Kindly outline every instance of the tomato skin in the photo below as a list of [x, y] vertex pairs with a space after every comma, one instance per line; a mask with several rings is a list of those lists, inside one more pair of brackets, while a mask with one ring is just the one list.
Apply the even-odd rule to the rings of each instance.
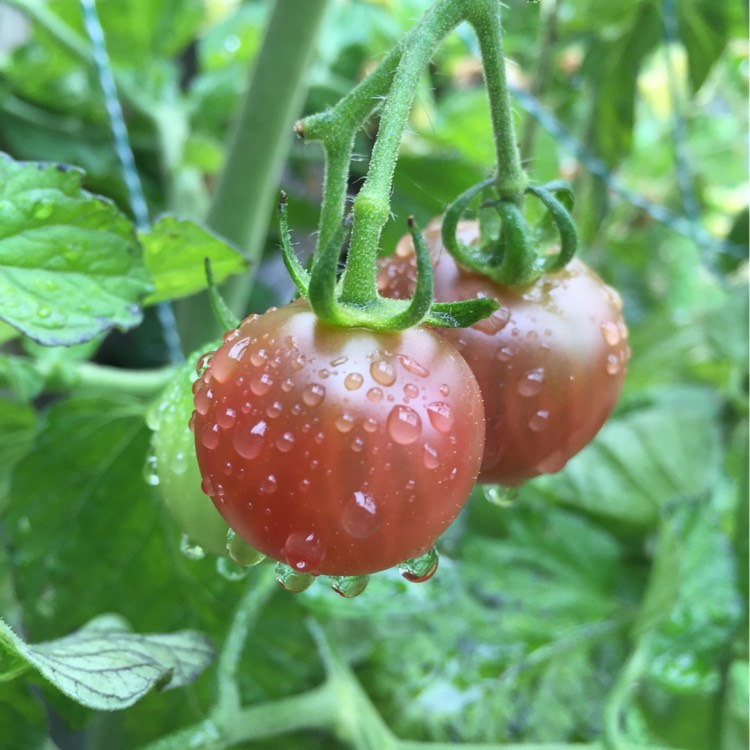
[[[537, 475], [560, 471], [568, 460], [591, 441], [611, 413], [620, 393], [630, 352], [620, 296], [580, 260], [574, 259], [564, 270], [543, 277], [523, 288], [504, 287], [459, 265], [442, 246], [439, 223], [432, 222], [424, 233], [435, 267], [435, 296], [438, 302], [484, 296], [497, 298], [502, 306], [491, 317], [469, 328], [440, 331], [461, 353], [477, 378], [484, 399], [487, 431], [485, 451], [479, 481], [514, 486]], [[382, 294], [398, 298], [410, 295], [414, 282], [414, 258], [411, 237], [401, 239], [393, 256], [382, 260], [378, 283]], [[458, 228], [459, 240], [466, 245], [480, 241], [477, 221], [461, 221]]]
[[421, 327], [392, 334], [335, 327], [319, 322], [306, 303], [300, 302], [247, 319], [213, 355], [196, 395], [193, 423], [197, 456], [207, 492], [231, 527], [255, 549], [300, 571], [332, 575], [362, 575], [384, 569], [426, 552], [454, 519], [469, 496], [479, 470], [484, 442], [484, 412], [478, 386], [466, 363], [442, 337]]
[[152, 446], [159, 491], [168, 510], [176, 523], [193, 543], [197, 544], [206, 552], [220, 556], [227, 556], [227, 538], [228, 526], [211, 502], [200, 489], [202, 480], [195, 455], [193, 435], [188, 425], [193, 409], [193, 401], [191, 387], [196, 375], [194, 364], [189, 362], [178, 371], [162, 394], [149, 415], [149, 422], [154, 430]]

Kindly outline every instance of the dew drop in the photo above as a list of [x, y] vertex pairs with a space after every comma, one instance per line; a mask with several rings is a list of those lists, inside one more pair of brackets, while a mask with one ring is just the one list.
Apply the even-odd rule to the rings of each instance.
[[434, 402], [427, 405], [429, 419], [433, 427], [438, 431], [444, 434], [448, 434], [454, 426], [454, 417], [453, 412], [449, 404], [445, 402]]
[[311, 484], [310, 480], [306, 479], [303, 479], [299, 484], [299, 486], [300, 490], [305, 491], [309, 490]]
[[502, 362], [507, 362], [511, 360], [513, 356], [513, 350], [508, 346], [499, 347], [495, 355], [496, 359]]
[[216, 562], [216, 569], [218, 574], [225, 579], [232, 582], [236, 582], [244, 579], [248, 573], [248, 568], [239, 564], [233, 560], [223, 557], [219, 557]]
[[355, 420], [353, 416], [346, 412], [343, 413], [336, 417], [334, 424], [337, 430], [341, 433], [345, 434], [351, 431], [355, 424]]
[[144, 479], [148, 485], [155, 486], [159, 484], [159, 478], [157, 470], [158, 466], [157, 458], [155, 453], [149, 453], [146, 459], [143, 470]]
[[295, 440], [294, 435], [290, 432], [285, 432], [277, 438], [275, 445], [276, 444], [277, 449], [283, 453], [288, 453], [292, 448], [294, 444]]
[[378, 530], [381, 523], [375, 498], [368, 492], [363, 490], [354, 492], [345, 506], [342, 517], [342, 524], [344, 529], [350, 536], [360, 539], [368, 538]]
[[399, 405], [393, 407], [387, 418], [387, 427], [390, 437], [397, 443], [403, 445], [408, 445], [416, 441], [421, 432], [421, 419], [416, 411], [407, 406]]
[[281, 387], [282, 391], [287, 392], [293, 391], [294, 385], [293, 381], [289, 378], [288, 378], [281, 382]]
[[377, 387], [372, 387], [367, 392], [367, 398], [372, 402], [380, 402], [383, 398], [383, 391]]
[[360, 373], [352, 372], [347, 375], [344, 380], [344, 384], [347, 390], [353, 391], [359, 389], [362, 385], [364, 381], [364, 377]]
[[313, 383], [305, 386], [302, 393], [302, 399], [307, 406], [312, 407], [319, 405], [325, 399], [326, 390], [323, 385], [317, 383]]
[[439, 458], [437, 450], [429, 444], [425, 442], [423, 452], [423, 463], [427, 469], [436, 469], [439, 465]]
[[380, 359], [371, 363], [370, 368], [370, 372], [372, 377], [379, 385], [387, 387], [392, 385], [396, 379], [396, 371], [392, 364], [386, 360]]
[[342, 355], [332, 360], [331, 360], [329, 364], [333, 367], [336, 367], [341, 365], [347, 362], [348, 361], [348, 357]]
[[256, 367], [259, 367], [266, 363], [268, 359], [268, 354], [265, 349], [261, 348], [253, 351], [250, 353], [249, 358], [252, 365]]
[[605, 300], [609, 302], [614, 308], [619, 313], [622, 309], [623, 303], [622, 298], [618, 292], [613, 288], [607, 285], [604, 290], [604, 294]]
[[229, 429], [235, 424], [236, 420], [236, 411], [231, 408], [227, 408], [217, 417], [217, 421], [220, 427], [224, 429]]
[[208, 412], [210, 407], [210, 403], [213, 399], [213, 389], [202, 384], [202, 387], [195, 393], [194, 402], [196, 410], [201, 416], [205, 416]]
[[206, 449], [211, 450], [215, 449], [218, 445], [220, 437], [220, 429], [218, 424], [207, 424], [202, 428], [200, 437], [201, 443]]
[[421, 556], [405, 561], [398, 565], [399, 572], [407, 580], [414, 583], [419, 583], [427, 581], [434, 575], [438, 568], [439, 560], [437, 551], [434, 547]]
[[399, 360], [402, 366], [409, 372], [419, 377], [429, 377], [430, 372], [414, 359], [405, 355], [399, 355]]
[[367, 587], [369, 580], [369, 576], [365, 575], [359, 576], [341, 576], [329, 577], [329, 582], [331, 587], [336, 593], [345, 598], [353, 598], [361, 594]]
[[196, 561], [205, 558], [207, 552], [200, 545], [189, 538], [186, 534], [182, 534], [180, 542], [180, 552], [188, 559]]
[[351, 447], [354, 452], [362, 452], [364, 447], [364, 443], [363, 439], [359, 437], [355, 437], [351, 444]]
[[562, 450], [557, 450], [542, 460], [534, 467], [537, 472], [543, 474], [549, 474], [558, 472], [564, 467], [567, 462], [567, 458]]
[[330, 372], [328, 369], [324, 368], [320, 370], [319, 369], [318, 375], [319, 375], [321, 379], [326, 379], [330, 376]]
[[530, 419], [528, 425], [531, 430], [535, 432], [540, 432], [546, 429], [549, 423], [549, 412], [546, 410], [538, 410]]
[[274, 419], [281, 415], [283, 408], [282, 404], [277, 401], [270, 404], [266, 407], [266, 413], [268, 417]]
[[278, 488], [278, 483], [276, 477], [272, 474], [268, 474], [260, 483], [259, 488], [259, 492], [263, 494], [273, 494]]
[[213, 485], [211, 481], [208, 477], [203, 477], [201, 484], [201, 489], [203, 493], [210, 497], [213, 497], [215, 493], [214, 490]]
[[488, 317], [474, 324], [473, 328], [482, 332], [488, 335], [494, 335], [505, 327], [509, 321], [511, 316], [510, 309], [501, 306]]
[[411, 491], [415, 488], [416, 484], [416, 480], [411, 479], [406, 482], [405, 487], [406, 490]]
[[260, 454], [264, 441], [264, 437], [267, 427], [266, 421], [261, 420], [250, 429], [242, 428], [234, 431], [232, 437], [234, 447], [237, 453], [242, 457], [246, 459], [254, 459]]
[[255, 395], [260, 396], [266, 394], [273, 384], [273, 380], [268, 373], [263, 373], [257, 378], [251, 381], [250, 385], [250, 389]]
[[236, 563], [242, 566], [247, 567], [257, 565], [265, 559], [265, 555], [252, 547], [233, 530], [229, 529], [227, 536], [227, 551], [231, 559]]
[[609, 375], [613, 375], [617, 374], [620, 370], [621, 365], [620, 360], [618, 355], [611, 353], [607, 355], [606, 370]]
[[363, 427], [365, 431], [369, 433], [373, 433], [377, 431], [378, 426], [378, 422], [374, 418], [368, 417], [363, 422]]
[[620, 335], [621, 340], [627, 340], [629, 334], [628, 329], [625, 323], [621, 319], [617, 323], [617, 328]]
[[439, 388], [439, 390], [440, 394], [444, 397], [448, 397], [450, 394], [450, 387], [446, 384], [441, 384]]
[[290, 363], [293, 370], [299, 370], [303, 368], [307, 359], [303, 353], [297, 353], [292, 357]]
[[612, 321], [606, 321], [601, 324], [601, 329], [602, 335], [607, 344], [611, 346], [615, 346], [621, 341], [621, 335], [617, 324]]
[[277, 563], [275, 567], [275, 577], [280, 586], [290, 593], [299, 593], [307, 589], [314, 581], [314, 577], [309, 573], [296, 571], [289, 566], [283, 563]]
[[294, 571], [311, 573], [322, 562], [324, 555], [324, 548], [318, 535], [314, 533], [294, 532], [287, 537], [283, 550], [284, 556], [288, 564]]
[[212, 358], [215, 355], [215, 351], [210, 351], [203, 354], [199, 359], [196, 365], [196, 375], [201, 376], [207, 368]]
[[541, 390], [544, 380], [544, 372], [543, 368], [537, 368], [526, 372], [517, 385], [517, 390], [520, 395], [526, 397], [530, 397], [538, 394]]
[[496, 506], [506, 508], [511, 506], [518, 496], [519, 492], [518, 487], [506, 487], [499, 485], [484, 486], [484, 494], [487, 501]]
[[419, 394], [419, 390], [417, 386], [411, 383], [409, 383], [404, 386], [404, 394], [406, 398], [413, 399], [417, 398]]

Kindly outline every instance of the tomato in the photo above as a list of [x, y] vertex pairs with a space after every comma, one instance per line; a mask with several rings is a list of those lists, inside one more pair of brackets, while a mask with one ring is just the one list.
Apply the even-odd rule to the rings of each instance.
[[[524, 288], [503, 287], [459, 265], [442, 245], [439, 223], [432, 222], [424, 233], [435, 267], [435, 297], [439, 301], [487, 296], [497, 298], [502, 305], [491, 317], [465, 329], [442, 329], [440, 333], [454, 345], [470, 366], [480, 386], [486, 411], [486, 443], [479, 481], [513, 486], [537, 475], [560, 471], [569, 459], [589, 443], [612, 412], [621, 389], [630, 352], [620, 296], [580, 260], [574, 259], [564, 270], [542, 277]], [[381, 294], [397, 298], [410, 295], [414, 284], [414, 253], [411, 239], [408, 235], [399, 242], [395, 255], [382, 261], [379, 282]], [[477, 221], [461, 221], [458, 228], [459, 241], [467, 245], [480, 240]]]
[[246, 319], [212, 356], [195, 396], [193, 427], [204, 489], [231, 527], [252, 547], [300, 572], [348, 576], [369, 574], [424, 554], [452, 522], [468, 498], [479, 470], [484, 442], [484, 417], [480, 392], [470, 369], [449, 343], [431, 331], [419, 327], [392, 333], [330, 326], [318, 320], [305, 302], [299, 302]]
[[149, 469], [154, 471], [151, 481], [157, 484], [169, 512], [193, 545], [197, 545], [206, 552], [226, 557], [228, 526], [214, 506], [201, 490], [202, 480], [195, 455], [193, 435], [188, 426], [193, 408], [191, 385], [196, 378], [194, 363], [189, 363], [182, 367], [163, 393], [149, 415], [150, 426], [155, 430], [152, 440], [152, 453], [155, 465]]

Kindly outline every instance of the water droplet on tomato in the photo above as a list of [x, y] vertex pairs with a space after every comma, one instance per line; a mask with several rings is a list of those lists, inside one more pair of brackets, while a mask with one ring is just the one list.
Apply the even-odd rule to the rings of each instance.
[[364, 381], [364, 377], [360, 373], [352, 372], [347, 375], [344, 380], [344, 384], [347, 390], [353, 391], [359, 389], [362, 385]]
[[619, 332], [621, 340], [627, 340], [629, 335], [628, 329], [625, 323], [621, 319], [617, 323], [618, 332]]
[[220, 437], [220, 429], [218, 424], [206, 424], [202, 429], [200, 439], [202, 444], [206, 449], [211, 450], [215, 449], [218, 445]]
[[494, 335], [505, 327], [509, 322], [511, 315], [510, 310], [501, 306], [488, 317], [474, 324], [473, 328], [482, 332], [488, 335]]
[[259, 455], [262, 449], [267, 425], [265, 421], [261, 420], [255, 425], [249, 429], [243, 427], [234, 431], [232, 437], [234, 447], [237, 453], [242, 457], [246, 459], [254, 459]]
[[278, 483], [276, 477], [272, 474], [268, 474], [260, 483], [258, 488], [260, 493], [265, 494], [273, 494], [278, 488]]
[[404, 386], [404, 396], [408, 399], [413, 399], [417, 398], [419, 394], [419, 390], [417, 386], [413, 384], [409, 383]]
[[386, 360], [380, 359], [371, 363], [370, 368], [370, 372], [373, 379], [380, 385], [387, 387], [392, 385], [396, 379], [396, 371], [392, 364]]
[[296, 572], [312, 573], [322, 561], [324, 556], [324, 548], [318, 535], [313, 532], [308, 533], [302, 532], [294, 532], [287, 537], [283, 550], [283, 554], [289, 566]]
[[294, 382], [289, 378], [288, 378], [281, 382], [281, 387], [282, 391], [287, 392], [287, 393], [292, 391], [294, 387]]
[[207, 476], [202, 478], [201, 489], [203, 493], [210, 497], [213, 497], [215, 493], [214, 490], [213, 485], [210, 479]]
[[332, 360], [331, 360], [329, 364], [333, 367], [336, 367], [341, 365], [347, 362], [348, 361], [348, 357], [342, 355]]
[[601, 329], [602, 335], [607, 344], [611, 346], [615, 346], [620, 342], [621, 338], [620, 330], [615, 322], [611, 321], [606, 321], [601, 324]]
[[496, 359], [502, 362], [507, 362], [511, 360], [513, 356], [513, 351], [511, 347], [507, 346], [499, 347], [495, 355]]
[[342, 517], [342, 525], [344, 529], [350, 536], [360, 539], [368, 538], [378, 530], [381, 524], [375, 499], [369, 492], [362, 490], [353, 493], [345, 506]]
[[268, 373], [263, 373], [258, 378], [254, 379], [250, 382], [250, 389], [255, 395], [260, 396], [264, 395], [273, 386], [273, 380]]
[[317, 383], [313, 383], [305, 386], [302, 392], [302, 399], [307, 406], [312, 407], [319, 405], [325, 399], [326, 390], [323, 385]]
[[367, 398], [372, 402], [378, 402], [382, 400], [383, 396], [383, 391], [377, 387], [372, 387], [367, 392]]
[[439, 465], [439, 456], [437, 451], [434, 447], [425, 442], [423, 450], [423, 463], [427, 469], [436, 469]]
[[182, 534], [180, 541], [180, 552], [188, 559], [196, 561], [205, 558], [207, 552], [200, 545], [189, 538], [186, 534]]
[[369, 433], [373, 433], [377, 431], [378, 425], [378, 421], [371, 417], [367, 417], [363, 422], [363, 427], [365, 431]]
[[416, 481], [412, 479], [406, 482], [405, 488], [409, 491], [413, 490], [414, 489], [416, 485]]
[[220, 427], [224, 429], [228, 429], [234, 425], [236, 421], [236, 411], [231, 408], [226, 408], [223, 412], [218, 415], [217, 420]]
[[399, 360], [402, 366], [409, 372], [423, 378], [429, 376], [430, 372], [418, 362], [414, 359], [405, 355], [399, 355]]
[[364, 447], [364, 443], [363, 439], [359, 437], [355, 437], [351, 444], [351, 447], [354, 452], [362, 452]]
[[409, 445], [417, 440], [421, 432], [421, 419], [416, 411], [407, 406], [399, 405], [393, 407], [387, 418], [387, 429], [390, 436], [396, 443], [403, 445]]
[[304, 479], [299, 483], [299, 487], [302, 491], [306, 491], [310, 489], [311, 484], [310, 480], [306, 479]]
[[562, 450], [558, 450], [543, 459], [534, 467], [537, 472], [541, 474], [549, 474], [558, 472], [564, 467], [567, 462], [567, 458]]
[[344, 412], [336, 417], [334, 424], [337, 430], [342, 433], [345, 434], [351, 431], [355, 424], [355, 420], [353, 416], [346, 412]]
[[427, 581], [434, 575], [438, 568], [439, 560], [437, 551], [434, 547], [427, 552], [419, 557], [402, 562], [398, 566], [399, 571], [404, 578], [409, 581], [415, 583], [419, 583]]
[[291, 367], [295, 370], [299, 370], [303, 368], [305, 364], [306, 360], [305, 355], [301, 353], [297, 353], [292, 357], [290, 361]]
[[210, 404], [213, 398], [213, 390], [204, 384], [202, 386], [195, 395], [194, 402], [196, 410], [201, 416], [205, 416], [208, 412], [210, 408]]
[[283, 408], [282, 404], [277, 401], [270, 404], [266, 407], [266, 413], [268, 417], [274, 419], [281, 415]]
[[611, 304], [617, 312], [621, 312], [623, 304], [622, 298], [618, 292], [611, 286], [605, 285], [603, 292], [605, 300]]
[[546, 410], [538, 410], [530, 419], [528, 425], [531, 430], [535, 432], [540, 432], [546, 429], [549, 424], [549, 412]]
[[606, 369], [607, 373], [611, 375], [615, 375], [620, 371], [621, 365], [618, 355], [611, 353], [607, 355]]
[[517, 385], [517, 390], [520, 395], [526, 397], [530, 397], [538, 394], [541, 390], [544, 380], [544, 372], [543, 368], [537, 368], [526, 372]]
[[225, 579], [232, 582], [236, 582], [244, 579], [248, 573], [248, 569], [234, 561], [224, 557], [219, 557], [216, 562], [216, 569], [218, 574]]
[[318, 375], [319, 375], [321, 379], [326, 379], [330, 376], [330, 372], [328, 369], [324, 368], [320, 370], [319, 369]]
[[249, 356], [250, 361], [253, 366], [258, 367], [262, 366], [267, 362], [268, 358], [268, 354], [266, 350], [261, 348], [251, 352]]
[[231, 559], [236, 563], [247, 568], [258, 564], [264, 560], [266, 556], [251, 546], [231, 528], [227, 535], [227, 551]]
[[438, 431], [444, 434], [448, 434], [451, 430], [454, 424], [454, 416], [450, 405], [445, 402], [434, 402], [427, 405], [429, 419], [433, 427]]
[[329, 582], [331, 587], [336, 593], [345, 598], [354, 598], [363, 592], [367, 586], [369, 581], [369, 576], [365, 575], [359, 576], [335, 576], [329, 577]]
[[292, 448], [294, 444], [295, 440], [294, 435], [290, 432], [285, 432], [276, 439], [276, 446], [278, 450], [284, 453], [289, 452]]
[[299, 593], [307, 589], [314, 582], [314, 577], [309, 573], [295, 571], [288, 565], [278, 562], [275, 567], [275, 576], [278, 583], [287, 591], [293, 593]]
[[440, 394], [444, 397], [448, 397], [450, 393], [450, 387], [446, 384], [441, 384], [439, 388], [439, 390]]
[[209, 364], [212, 358], [216, 352], [212, 350], [203, 354], [199, 359], [196, 365], [196, 374], [199, 376], [203, 375]]

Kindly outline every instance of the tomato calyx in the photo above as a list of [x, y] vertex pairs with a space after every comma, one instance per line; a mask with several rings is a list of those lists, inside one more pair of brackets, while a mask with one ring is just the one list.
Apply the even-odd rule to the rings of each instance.
[[[496, 300], [488, 298], [438, 303], [434, 303], [434, 282], [431, 258], [423, 236], [411, 216], [408, 221], [408, 227], [415, 247], [416, 267], [416, 286], [410, 300], [397, 300], [384, 298], [377, 292], [376, 283], [377, 269], [373, 266], [369, 277], [358, 279], [362, 290], [357, 301], [346, 299], [341, 291], [342, 285], [337, 279], [340, 253], [349, 232], [349, 219], [344, 220], [327, 245], [316, 253], [309, 271], [303, 267], [293, 250], [288, 224], [286, 195], [282, 191], [279, 203], [279, 215], [282, 254], [287, 269], [301, 296], [307, 299], [317, 317], [328, 324], [349, 328], [357, 327], [378, 331], [400, 331], [424, 323], [448, 328], [465, 327], [489, 317], [500, 305]], [[350, 267], [345, 267], [344, 273], [352, 273]]]
[[[577, 234], [570, 212], [574, 198], [570, 186], [562, 181], [554, 181], [542, 186], [527, 186], [521, 195], [513, 196], [500, 194], [495, 178], [489, 178], [473, 185], [458, 197], [447, 209], [442, 223], [442, 241], [449, 253], [465, 267], [490, 279], [496, 283], [516, 287], [525, 286], [532, 283], [542, 275], [559, 271], [573, 258], [577, 247]], [[559, 238], [559, 251], [551, 255], [543, 255], [537, 249], [536, 235], [539, 230], [529, 228], [524, 211], [524, 198], [528, 194], [541, 202], [545, 210], [543, 221], [552, 222]], [[458, 225], [473, 199], [484, 192], [484, 198], [480, 207], [481, 241], [478, 245], [465, 245], [456, 238]]]

